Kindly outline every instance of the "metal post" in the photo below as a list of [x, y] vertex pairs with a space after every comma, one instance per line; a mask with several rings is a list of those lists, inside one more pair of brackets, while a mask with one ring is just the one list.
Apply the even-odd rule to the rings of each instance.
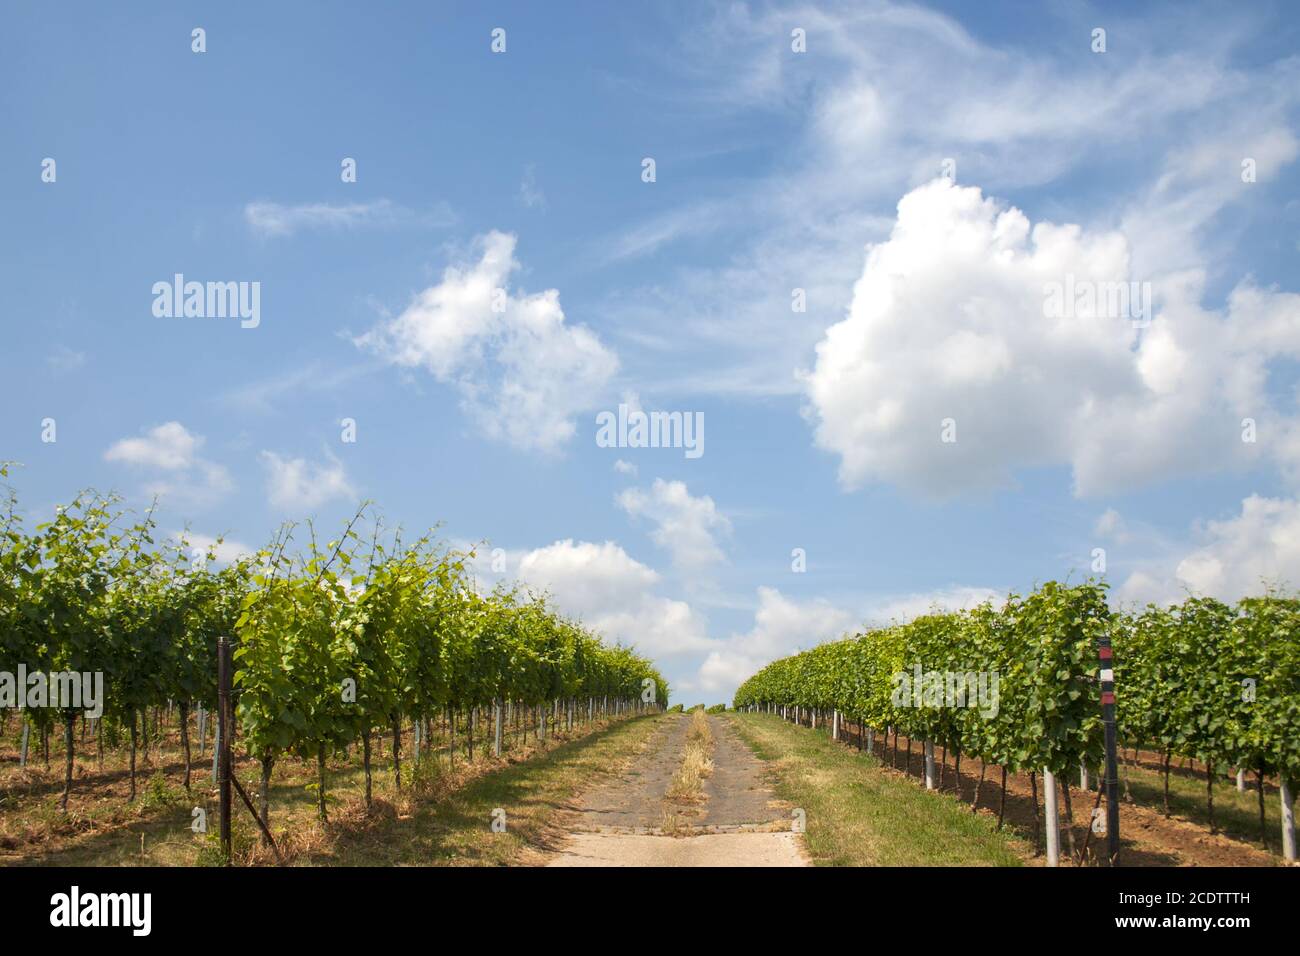
[[1284, 858], [1289, 861], [1295, 861], [1297, 857], [1296, 836], [1294, 815], [1293, 798], [1285, 772], [1279, 773], [1283, 854]]
[[218, 641], [218, 731], [220, 739], [219, 750], [219, 790], [220, 838], [224, 860], [229, 865], [231, 857], [231, 762], [230, 734], [232, 721], [231, 702], [232, 669], [231, 664], [231, 647], [228, 638], [220, 637]]
[[1103, 635], [1099, 640], [1102, 715], [1103, 719], [1105, 755], [1104, 779], [1107, 810], [1107, 860], [1110, 866], [1117, 866], [1119, 861], [1119, 796], [1116, 746], [1117, 734], [1115, 719], [1115, 700], [1112, 646], [1108, 636]]
[[502, 704], [501, 699], [499, 696], [494, 702], [494, 756], [498, 757], [501, 755], [503, 738], [502, 713]]
[[1044, 768], [1042, 774], [1043, 778], [1048, 866], [1055, 867], [1059, 865], [1059, 817], [1056, 784], [1053, 772]]

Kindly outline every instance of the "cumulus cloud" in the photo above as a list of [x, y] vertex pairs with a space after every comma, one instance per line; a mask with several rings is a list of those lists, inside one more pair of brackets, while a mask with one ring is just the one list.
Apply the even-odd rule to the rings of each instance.
[[212, 536], [188, 532], [178, 532], [175, 536], [183, 542], [190, 557], [196, 561], [207, 561], [209, 554], [218, 563], [227, 564], [235, 562], [255, 554], [257, 549], [236, 540], [225, 538], [218, 539]]
[[224, 466], [200, 457], [198, 453], [204, 442], [203, 438], [192, 433], [179, 422], [172, 421], [151, 428], [142, 436], [121, 439], [110, 446], [103, 455], [106, 461], [124, 464], [151, 475], [143, 489], [146, 495], [155, 496], [177, 506], [202, 508], [212, 504], [233, 490], [234, 482]]
[[[1244, 415], [1276, 420], [1264, 387], [1271, 359], [1300, 356], [1300, 298], [1242, 284], [1230, 297], [1225, 315], [1197, 306], [1204, 276], [1186, 274], [1157, 288], [1155, 317], [1142, 316], [1140, 300], [1123, 309], [1106, 302], [1102, 291], [1132, 280], [1127, 243], [1119, 232], [1088, 232], [1075, 225], [1033, 224], [1019, 209], [1000, 205], [976, 189], [937, 179], [910, 192], [901, 201], [890, 239], [870, 248], [847, 317], [826, 331], [806, 385], [819, 446], [840, 455], [840, 480], [849, 488], [885, 481], [932, 495], [1011, 485], [1017, 469], [1067, 463], [1073, 470], [1076, 494], [1095, 494], [1185, 472], [1251, 464], [1259, 446], [1239, 440]], [[943, 422], [955, 422], [955, 441], [944, 441]], [[1070, 288], [1064, 309], [1051, 307]], [[1079, 290], [1096, 290], [1090, 303]]]
[[[958, 17], [909, 3], [820, 0], [816, 3], [704, 5], [681, 38], [679, 109], [715, 125], [719, 116], [768, 116], [789, 131], [789, 146], [765, 172], [715, 193], [707, 216], [690, 217], [686, 208], [656, 208], [651, 221], [629, 225], [624, 241], [633, 248], [680, 242], [685, 263], [629, 296], [624, 289], [607, 306], [625, 336], [639, 341], [651, 319], [671, 312], [674, 335], [659, 337], [656, 354], [629, 356], [630, 374], [691, 390], [749, 395], [798, 392], [792, 367], [810, 353], [825, 327], [843, 316], [847, 291], [860, 273], [862, 244], [882, 237], [882, 213], [953, 158], [957, 178], [1011, 196], [1090, 168], [1103, 170], [1106, 190], [1054, 190], [1048, 200], [1061, 218], [1123, 224], [1137, 272], [1231, 261], [1235, 232], [1216, 217], [1228, 203], [1249, 203], [1238, 174], [1241, 157], [1258, 157], [1261, 184], [1294, 152], [1293, 116], [1300, 93], [1300, 62], [1293, 56], [1245, 63], [1238, 54], [1245, 39], [1265, 36], [1275, 16], [1240, 16], [1231, 30], [1171, 31], [1163, 17], [1127, 17], [1108, 28], [1144, 50], [1142, 57], [1081, 57], [1091, 28], [1066, 7], [1055, 11], [1054, 42], [1025, 44], [1012, 37], [971, 33]], [[787, 39], [792, 23], [807, 29], [809, 57], [790, 56]], [[791, 315], [791, 287], [805, 290], [807, 313]], [[1207, 232], [1216, 246], [1208, 255], [1199, 250]], [[1145, 145], [1140, 156], [1124, 148], [1138, 138]]]
[[715, 535], [731, 533], [731, 525], [709, 496], [692, 497], [684, 482], [656, 479], [648, 492], [638, 488], [627, 489], [618, 495], [617, 502], [629, 515], [648, 518], [656, 525], [650, 536], [655, 543], [669, 552], [673, 564], [682, 570], [698, 570], [725, 560]]
[[515, 257], [516, 236], [494, 231], [478, 238], [478, 261], [446, 268], [441, 282], [422, 291], [400, 315], [354, 340], [357, 345], [402, 368], [424, 368], [440, 382], [456, 386], [464, 408], [490, 437], [521, 448], [554, 451], [574, 435], [576, 414], [595, 407], [618, 366], [618, 359], [588, 327], [567, 323], [556, 289], [530, 294], [507, 289], [511, 274], [520, 267]]
[[839, 636], [854, 629], [858, 619], [850, 612], [834, 606], [825, 600], [797, 601], [782, 595], [776, 588], [760, 587], [757, 592], [758, 602], [752, 627], [748, 632], [731, 636], [708, 653], [699, 669], [697, 683], [701, 691], [731, 693], [741, 683], [768, 662]]
[[1265, 592], [1271, 587], [1293, 590], [1300, 582], [1300, 500], [1251, 496], [1243, 500], [1240, 513], [1224, 520], [1212, 520], [1194, 531], [1199, 543], [1182, 556], [1171, 561], [1150, 562], [1131, 573], [1117, 593], [1122, 603], [1166, 603], [1180, 601], [1189, 594], [1213, 597], [1229, 602]]
[[443, 205], [428, 213], [418, 213], [386, 199], [379, 199], [375, 201], [343, 204], [313, 203], [289, 205], [267, 201], [249, 202], [244, 208], [245, 221], [252, 231], [263, 238], [289, 236], [299, 231], [318, 229], [344, 230], [362, 227], [390, 227], [403, 224], [416, 224], [442, 226], [451, 224], [454, 220], [449, 208]]
[[701, 664], [691, 687], [712, 693], [731, 693], [746, 679], [769, 662], [834, 639], [859, 632], [865, 627], [880, 627], [909, 621], [924, 614], [970, 608], [990, 601], [1000, 606], [1006, 595], [988, 588], [959, 586], [930, 591], [887, 596], [865, 601], [855, 601], [850, 608], [823, 598], [799, 600], [784, 595], [776, 588], [760, 587], [757, 592], [758, 601], [751, 630], [716, 642]]
[[907, 622], [926, 614], [957, 611], [976, 607], [989, 601], [999, 607], [1006, 599], [1006, 594], [988, 588], [963, 586], [889, 597], [873, 605], [864, 617], [871, 625], [880, 626]]
[[263, 451], [260, 457], [267, 474], [267, 493], [270, 503], [277, 508], [286, 511], [316, 508], [334, 499], [356, 499], [357, 493], [348, 478], [344, 465], [331, 455], [325, 462], [314, 462], [301, 458], [288, 458], [270, 451]]
[[652, 655], [670, 655], [699, 651], [709, 646], [704, 622], [686, 602], [660, 596], [652, 591], [661, 578], [656, 571], [632, 558], [615, 542], [596, 543], [567, 539], [524, 553], [518, 563], [518, 578], [533, 589], [550, 593], [561, 612], [580, 618], [586, 625], [609, 639], [637, 647], [641, 652]]
[[105, 460], [175, 471], [189, 467], [193, 464], [198, 447], [202, 444], [202, 439], [192, 434], [181, 423], [173, 421], [151, 428], [145, 436], [120, 440], [112, 445], [105, 454]]

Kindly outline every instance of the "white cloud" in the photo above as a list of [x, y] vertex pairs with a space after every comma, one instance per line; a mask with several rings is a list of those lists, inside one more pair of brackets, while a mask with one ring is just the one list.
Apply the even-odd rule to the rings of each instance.
[[232, 387], [220, 394], [218, 401], [242, 411], [260, 413], [270, 412], [287, 399], [304, 392], [334, 392], [356, 379], [373, 371], [372, 363], [332, 367], [319, 362], [312, 362], [302, 366], [288, 368], [268, 376]]
[[[792, 133], [766, 170], [717, 197], [693, 230], [690, 207], [660, 209], [607, 248], [634, 251], [695, 238], [701, 229], [721, 231], [715, 258], [702, 242], [689, 248], [684, 265], [638, 290], [620, 290], [604, 307], [627, 339], [640, 342], [651, 319], [673, 314], [673, 336], [659, 337], [657, 354], [628, 354], [629, 375], [665, 388], [748, 396], [796, 393], [793, 366], [803, 362], [825, 327], [843, 317], [864, 244], [881, 236], [881, 217], [905, 192], [938, 174], [943, 159], [955, 159], [957, 180], [1010, 196], [1090, 167], [1102, 170], [1105, 189], [1055, 191], [1040, 201], [1055, 219], [1123, 226], [1133, 264], [1142, 277], [1192, 263], [1213, 269], [1231, 260], [1235, 235], [1216, 215], [1252, 194], [1238, 178], [1241, 156], [1259, 155], [1261, 183], [1294, 155], [1295, 137], [1288, 131], [1300, 93], [1300, 60], [1244, 64], [1238, 48], [1262, 35], [1268, 17], [1240, 16], [1212, 31], [1175, 30], [1160, 16], [1112, 20], [1110, 33], [1144, 49], [1142, 57], [1085, 56], [1091, 25], [1074, 10], [1058, 9], [1042, 44], [972, 35], [957, 18], [910, 4], [820, 1], [812, 4], [710, 4], [685, 31], [670, 64], [683, 74], [674, 105], [713, 127], [732, 110], [747, 123], [767, 112]], [[792, 23], [807, 29], [809, 55], [790, 55], [788, 40]], [[807, 291], [807, 313], [791, 314], [790, 289]], [[1141, 157], [1124, 150], [1137, 136], [1145, 144]], [[1208, 232], [1216, 249], [1199, 252]]]
[[192, 433], [179, 422], [173, 421], [150, 428], [144, 436], [121, 439], [109, 447], [104, 455], [106, 461], [125, 464], [138, 470], [155, 473], [156, 477], [146, 483], [142, 490], [146, 496], [154, 496], [180, 507], [204, 508], [224, 497], [235, 488], [233, 480], [224, 466], [200, 457], [198, 453], [204, 442], [203, 438]]
[[1110, 508], [1101, 515], [1094, 524], [1093, 533], [1099, 537], [1107, 540], [1111, 540], [1121, 543], [1125, 542], [1130, 536], [1125, 519], [1116, 509]]
[[427, 213], [418, 213], [384, 198], [373, 201], [343, 204], [315, 203], [288, 205], [267, 201], [250, 202], [244, 208], [244, 217], [247, 224], [255, 233], [264, 238], [289, 236], [301, 230], [324, 229], [343, 230], [364, 227], [390, 227], [405, 224], [444, 226], [452, 224], [455, 220], [449, 208], [444, 204]]
[[173, 471], [188, 468], [194, 463], [196, 450], [203, 444], [203, 439], [192, 434], [178, 422], [173, 421], [151, 428], [144, 437], [122, 439], [112, 445], [105, 454], [106, 460]]
[[1178, 602], [1189, 594], [1214, 597], [1232, 603], [1243, 597], [1262, 594], [1271, 586], [1293, 591], [1300, 583], [1300, 500], [1251, 496], [1243, 500], [1240, 514], [1224, 520], [1211, 520], [1195, 532], [1201, 543], [1178, 559], [1150, 562], [1131, 573], [1117, 593], [1121, 603]]
[[617, 502], [629, 515], [647, 517], [656, 524], [650, 536], [655, 543], [669, 552], [674, 565], [683, 570], [698, 570], [723, 561], [725, 556], [714, 535], [731, 533], [731, 525], [709, 496], [692, 497], [684, 482], [655, 479], [648, 493], [638, 488], [627, 489], [618, 495]]
[[601, 238], [594, 254], [605, 262], [613, 262], [651, 255], [663, 247], [686, 237], [698, 237], [714, 231], [722, 225], [725, 215], [725, 207], [715, 201], [705, 201], [681, 208], [669, 210], [650, 219], [624, 228], [614, 235]]
[[312, 462], [302, 458], [287, 458], [270, 451], [263, 451], [260, 456], [267, 473], [267, 492], [270, 503], [278, 509], [295, 511], [314, 509], [334, 499], [355, 499], [357, 493], [348, 479], [344, 465], [331, 455], [326, 462]]
[[634, 477], [638, 476], [638, 469], [636, 465], [623, 459], [617, 459], [614, 463], [613, 467], [616, 472]]
[[356, 344], [403, 368], [423, 367], [441, 382], [454, 384], [460, 393], [463, 405], [489, 436], [521, 448], [554, 451], [575, 434], [575, 415], [595, 407], [618, 366], [618, 359], [587, 326], [567, 324], [556, 289], [530, 295], [506, 290], [510, 275], [520, 267], [514, 256], [516, 237], [494, 231], [476, 240], [482, 256], [475, 263], [447, 268], [440, 283], [422, 291], [401, 315], [356, 339]]
[[689, 687], [711, 693], [731, 693], [746, 679], [771, 661], [859, 631], [866, 627], [879, 627], [906, 622], [927, 613], [965, 609], [990, 601], [1000, 606], [1006, 595], [982, 587], [954, 587], [925, 592], [882, 597], [869, 602], [854, 602], [852, 609], [822, 598], [795, 600], [770, 587], [759, 587], [753, 627], [747, 632], [716, 642], [701, 664], [696, 678]]
[[518, 197], [525, 207], [546, 210], [546, 198], [536, 181], [535, 167], [530, 164], [525, 169], [518, 193]]
[[[1045, 315], [1046, 293], [1051, 283], [1114, 283], [1131, 279], [1126, 239], [1118, 233], [1090, 233], [1075, 225], [1033, 224], [1015, 207], [1003, 208], [977, 190], [938, 179], [909, 192], [898, 204], [898, 219], [888, 240], [870, 249], [846, 319], [827, 329], [807, 384], [818, 445], [841, 456], [840, 478], [847, 487], [885, 481], [934, 495], [1010, 485], [1016, 470], [1039, 465], [1072, 465], [1077, 494], [1089, 495], [1187, 472], [1251, 465], [1260, 446], [1240, 442], [1239, 425], [1245, 415], [1276, 421], [1264, 388], [1269, 360], [1300, 355], [1300, 297], [1261, 290], [1246, 282], [1230, 296], [1226, 315], [1203, 310], [1196, 304], [1204, 277], [1184, 274], [1155, 288], [1155, 317], [1141, 334], [1129, 315], [1080, 305], [1060, 318]], [[941, 421], [956, 420], [956, 442], [941, 442]]]
[[747, 633], [731, 636], [709, 652], [699, 669], [697, 684], [701, 690], [714, 693], [724, 691], [730, 694], [742, 682], [770, 661], [840, 636], [853, 630], [858, 621], [852, 613], [820, 599], [801, 602], [785, 597], [775, 588], [759, 587], [753, 627]]
[[183, 541], [187, 547], [187, 552], [193, 560], [206, 560], [208, 555], [212, 554], [214, 561], [225, 564], [233, 563], [256, 553], [257, 549], [236, 540], [225, 538], [219, 540], [212, 536], [185, 531], [176, 533], [175, 537]]
[[709, 646], [703, 622], [688, 603], [656, 595], [652, 590], [659, 581], [659, 573], [630, 557], [618, 544], [609, 541], [599, 544], [565, 539], [524, 554], [518, 563], [518, 578], [538, 591], [549, 591], [560, 611], [578, 618], [605, 638], [634, 646], [648, 655], [670, 655], [702, 650]]
[[64, 373], [77, 370], [86, 364], [87, 357], [84, 352], [73, 350], [64, 345], [60, 345], [55, 348], [54, 352], [47, 357], [46, 361], [50, 368], [57, 372]]
[[870, 608], [864, 618], [871, 624], [877, 626], [908, 622], [925, 614], [954, 611], [972, 608], [988, 602], [1000, 607], [1007, 595], [984, 587], [954, 587], [887, 598]]

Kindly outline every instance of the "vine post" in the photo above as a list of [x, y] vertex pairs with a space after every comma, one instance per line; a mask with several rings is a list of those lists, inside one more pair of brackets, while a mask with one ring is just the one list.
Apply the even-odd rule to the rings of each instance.
[[231, 859], [231, 763], [230, 740], [232, 665], [230, 643], [228, 637], [219, 637], [217, 642], [218, 688], [219, 789], [220, 838], [224, 862], [229, 865]]
[[1107, 857], [1108, 864], [1113, 867], [1118, 865], [1119, 853], [1119, 803], [1117, 757], [1117, 734], [1115, 716], [1113, 653], [1109, 636], [1103, 635], [1099, 639], [1101, 694], [1105, 757], [1104, 782], [1107, 808], [1106, 813]]
[[1294, 862], [1297, 858], [1296, 833], [1295, 826], [1293, 797], [1285, 771], [1279, 774], [1279, 788], [1280, 794], [1283, 855], [1286, 860]]
[[501, 757], [503, 738], [502, 702], [499, 696], [494, 701], [493, 707], [494, 717], [494, 746], [493, 753], [495, 757]]
[[1043, 784], [1047, 853], [1049, 866], [1054, 867], [1059, 866], [1059, 815], [1057, 803], [1057, 792], [1055, 776], [1051, 770], [1044, 768], [1042, 772]]

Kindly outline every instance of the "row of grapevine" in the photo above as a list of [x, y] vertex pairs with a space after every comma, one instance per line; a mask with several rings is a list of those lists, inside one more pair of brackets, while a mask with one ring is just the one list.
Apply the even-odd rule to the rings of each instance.
[[[892, 730], [945, 748], [1009, 770], [1061, 775], [1100, 765], [1103, 748], [1098, 641], [1105, 636], [1113, 641], [1118, 733], [1130, 746], [1158, 746], [1167, 756], [1187, 756], [1213, 767], [1249, 768], [1262, 778], [1277, 775], [1281, 785], [1285, 829], [1291, 817], [1291, 795], [1300, 779], [1300, 601], [1275, 596], [1245, 599], [1235, 608], [1210, 599], [1194, 598], [1172, 608], [1150, 607], [1134, 616], [1111, 611], [1102, 583], [1068, 586], [1051, 581], [1025, 597], [1011, 596], [1000, 609], [988, 604], [956, 613], [936, 613], [821, 646], [771, 663], [743, 683], [734, 697], [737, 708], [837, 713], [876, 731]], [[1285, 853], [1294, 857], [1294, 831], [1292, 823], [1284, 837]]]
[[[387, 535], [364, 508], [336, 540], [319, 543], [313, 526], [286, 526], [262, 552], [218, 568], [211, 550], [196, 560], [184, 540], [162, 541], [152, 512], [131, 520], [114, 498], [85, 493], [27, 534], [12, 489], [0, 523], [0, 673], [102, 673], [104, 686], [99, 732], [131, 740], [132, 791], [138, 733], [147, 731], [146, 711], [173, 702], [180, 708], [187, 789], [190, 761], [186, 716], [198, 705], [211, 713], [216, 703], [217, 638], [226, 635], [234, 643], [236, 722], [232, 739], [261, 764], [263, 811], [275, 762], [288, 754], [320, 762], [321, 809], [324, 814], [324, 758], [357, 743], [364, 749], [368, 797], [373, 733], [393, 733], [394, 770], [400, 787], [400, 725], [491, 708], [500, 723], [503, 704], [569, 712], [627, 712], [667, 704], [669, 687], [652, 664], [625, 647], [607, 645], [584, 627], [557, 614], [543, 597], [504, 586], [483, 594], [466, 566], [473, 554], [448, 551], [428, 536], [408, 543], [398, 534]], [[65, 808], [73, 777], [73, 728], [82, 708], [39, 706], [24, 710], [26, 720], [43, 735], [62, 727], [68, 756], [62, 801]]]

